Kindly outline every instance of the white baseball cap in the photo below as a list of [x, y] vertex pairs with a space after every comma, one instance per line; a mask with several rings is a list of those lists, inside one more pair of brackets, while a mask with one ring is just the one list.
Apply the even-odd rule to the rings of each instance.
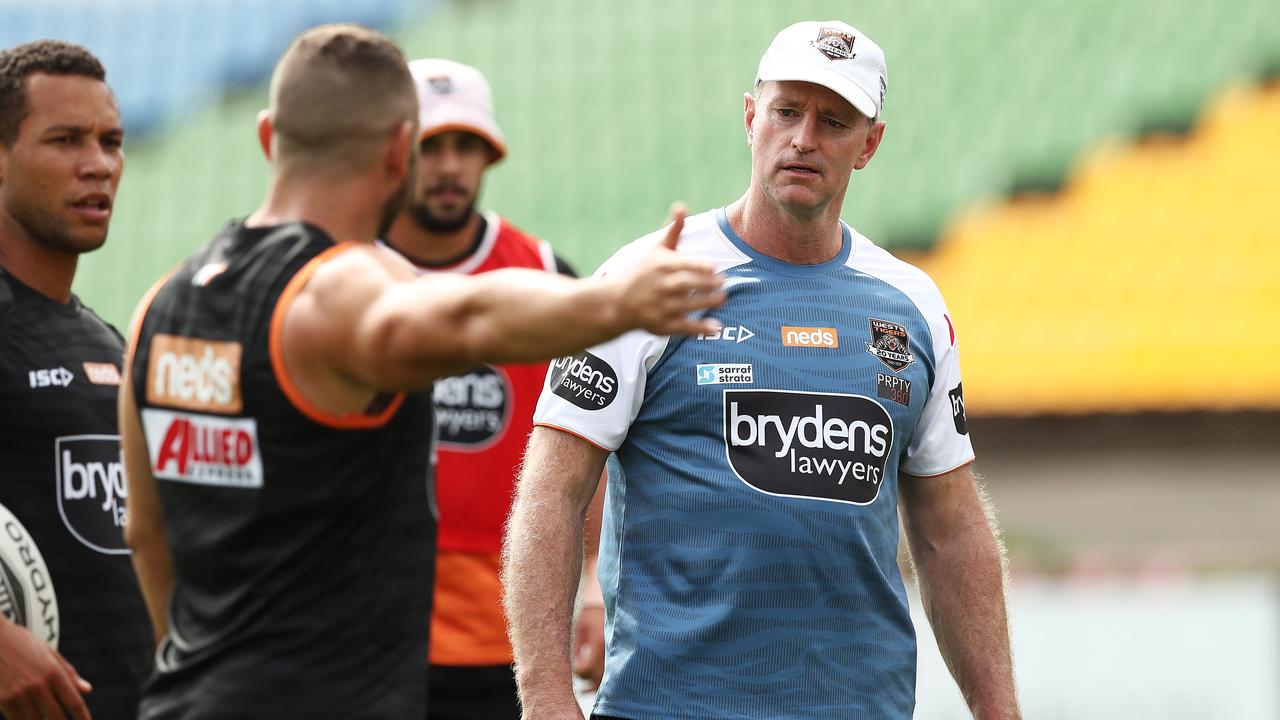
[[865, 116], [876, 119], [881, 113], [887, 89], [887, 68], [884, 52], [876, 43], [855, 28], [843, 22], [834, 21], [805, 21], [791, 25], [777, 34], [761, 59], [756, 81], [804, 81], [824, 86], [839, 94]]
[[492, 93], [488, 82], [476, 68], [446, 59], [417, 59], [408, 64], [417, 90], [419, 105], [419, 140], [451, 130], [460, 130], [475, 134], [487, 141], [497, 155], [492, 162], [500, 160], [506, 153], [505, 139], [494, 118]]

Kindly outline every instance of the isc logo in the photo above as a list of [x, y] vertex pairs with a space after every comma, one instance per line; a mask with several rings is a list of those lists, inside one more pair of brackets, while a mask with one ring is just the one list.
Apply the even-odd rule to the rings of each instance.
[[720, 340], [729, 341], [739, 344], [755, 336], [755, 333], [745, 326], [738, 325], [721, 327], [711, 334], [701, 334], [697, 336], [697, 340]]
[[797, 347], [833, 348], [839, 347], [838, 332], [835, 328], [781, 326], [781, 333], [782, 341], [784, 346]]
[[28, 371], [30, 388], [57, 387], [67, 387], [73, 381], [74, 377], [70, 371], [61, 367], [56, 368], [36, 370]]

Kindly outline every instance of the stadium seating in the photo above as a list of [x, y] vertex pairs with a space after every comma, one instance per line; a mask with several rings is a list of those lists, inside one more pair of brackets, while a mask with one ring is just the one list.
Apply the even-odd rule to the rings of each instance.
[[306, 27], [334, 21], [352, 21], [382, 28], [404, 17], [409, 0], [274, 0], [265, 3], [254, 0], [115, 0], [106, 3], [93, 0], [0, 0], [0, 48], [35, 39], [50, 37], [83, 44], [101, 58], [118, 99], [127, 132], [135, 138], [164, 128], [168, 124], [183, 120], [219, 98], [228, 88], [262, 83], [277, 58], [295, 34]]
[[1280, 307], [1280, 222], [1276, 213], [1275, 163], [1280, 157], [1280, 87], [1235, 87], [1216, 97], [1189, 138], [1156, 134], [1138, 143], [1105, 145], [1086, 156], [1060, 194], [1027, 197], [971, 210], [946, 229], [936, 252], [921, 263], [945, 291], [960, 333], [968, 408], [974, 413], [1003, 415], [1168, 410], [1280, 408], [1280, 335], [1275, 330]]
[[[1001, 197], [1011, 188], [1051, 189], [1060, 184], [1075, 156], [1096, 143], [1129, 136], [1153, 124], [1184, 125], [1214, 88], [1272, 62], [1280, 45], [1280, 4], [1269, 0], [1171, 1], [1155, 4], [1083, 0], [1025, 4], [1012, 0], [978, 0], [952, 4], [884, 3], [853, 6], [837, 0], [792, 0], [786, 3], [710, 0], [674, 5], [654, 0], [607, 4], [588, 0], [454, 0], [394, 30], [409, 56], [446, 56], [473, 64], [489, 75], [511, 153], [486, 179], [485, 204], [549, 240], [583, 271], [589, 271], [623, 243], [659, 225], [671, 201], [684, 199], [694, 210], [722, 205], [739, 196], [747, 181], [750, 160], [741, 128], [742, 92], [749, 90], [760, 53], [778, 29], [798, 19], [847, 17], [885, 46], [890, 66], [886, 143], [869, 169], [856, 174], [845, 203], [845, 218], [873, 239], [893, 248], [927, 248], [947, 219], [971, 204]], [[135, 65], [112, 67], [112, 83], [140, 83], [158, 93], [183, 89], [182, 66], [205, 56], [182, 49], [195, 42], [219, 43], [245, 59], [218, 77], [239, 89], [215, 106], [188, 96], [160, 134], [130, 140], [130, 161], [108, 249], [87, 258], [76, 288], [115, 321], [122, 323], [148, 283], [206, 238], [225, 218], [252, 211], [264, 184], [264, 167], [252, 135], [253, 114], [266, 102], [262, 86], [240, 87], [267, 72], [276, 50], [263, 50], [265, 28], [331, 20], [382, 5], [406, 6], [405, 0], [358, 4], [208, 0], [185, 12], [155, 0], [148, 0], [156, 13], [198, 18], [195, 30], [174, 31], [176, 20], [128, 20], [151, 31], [126, 36]], [[71, 39], [95, 39], [92, 27], [115, 28], [112, 13], [145, 0], [62, 0], [49, 6], [88, 7]], [[0, 40], [15, 41], [10, 8], [46, 5], [0, 0]], [[322, 14], [300, 16], [303, 5]]]

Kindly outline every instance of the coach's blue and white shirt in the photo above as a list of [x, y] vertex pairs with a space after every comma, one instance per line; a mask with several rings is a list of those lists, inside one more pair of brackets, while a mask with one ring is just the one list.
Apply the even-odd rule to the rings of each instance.
[[[712, 337], [668, 338], [637, 331], [553, 364], [534, 421], [580, 436], [618, 456], [608, 486], [600, 564], [608, 618], [606, 672], [595, 712], [638, 720], [747, 718], [906, 719], [913, 713], [916, 647], [898, 562], [898, 471], [918, 476], [945, 474], [974, 458], [965, 423], [955, 337], [941, 295], [925, 273], [895, 258], [845, 226], [841, 253], [820, 265], [793, 265], [762, 255], [743, 243], [720, 210], [688, 218], [679, 252], [713, 261], [726, 278], [729, 300], [713, 313], [724, 329]], [[600, 269], [605, 274], [636, 262], [663, 236], [660, 230], [622, 249]]]

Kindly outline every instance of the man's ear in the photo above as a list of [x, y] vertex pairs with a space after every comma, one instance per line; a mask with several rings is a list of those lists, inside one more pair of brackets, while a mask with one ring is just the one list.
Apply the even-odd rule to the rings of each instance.
[[403, 121], [393, 132], [387, 145], [385, 161], [388, 174], [398, 181], [403, 180], [409, 173], [411, 165], [411, 155], [415, 150], [416, 123], [411, 121]]
[[274, 130], [269, 111], [265, 109], [259, 111], [257, 118], [257, 133], [259, 142], [264, 155], [269, 162], [273, 159], [272, 150], [272, 140], [274, 136]]
[[756, 111], [756, 99], [753, 94], [748, 92], [744, 94], [744, 118], [747, 141], [749, 147], [753, 140], [753, 130], [752, 126]]
[[867, 166], [876, 152], [882, 141], [886, 126], [885, 122], [881, 121], [877, 121], [872, 126], [869, 131], [863, 147], [854, 165], [854, 170], [860, 170]]

